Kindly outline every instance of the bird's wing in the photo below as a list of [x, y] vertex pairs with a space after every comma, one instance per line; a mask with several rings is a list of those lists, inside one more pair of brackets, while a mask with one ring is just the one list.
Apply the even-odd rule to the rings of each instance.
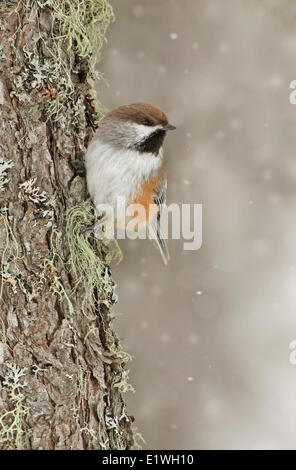
[[158, 209], [157, 217], [156, 217], [149, 222], [149, 234], [156, 247], [159, 249], [164, 262], [167, 266], [169, 259], [169, 254], [166, 242], [161, 232], [161, 228], [160, 223], [161, 216], [166, 203], [167, 180], [164, 180], [155, 190], [153, 195], [153, 199]]

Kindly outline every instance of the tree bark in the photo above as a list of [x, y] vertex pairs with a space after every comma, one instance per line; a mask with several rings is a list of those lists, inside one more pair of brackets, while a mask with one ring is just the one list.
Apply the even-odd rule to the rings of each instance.
[[94, 58], [103, 44], [105, 31], [112, 17], [112, 9], [106, 0], [18, 0], [1, 2], [0, 15], [0, 219], [0, 449], [130, 449], [133, 445], [132, 419], [127, 414], [121, 393], [131, 389], [125, 365], [129, 358], [122, 350], [118, 339], [113, 331], [111, 309], [116, 299], [108, 261], [112, 252], [82, 232], [82, 228], [93, 221], [92, 205], [87, 200], [85, 178], [77, 173], [77, 162], [82, 162], [85, 149], [99, 121], [100, 114], [95, 108], [91, 81], [94, 73]]

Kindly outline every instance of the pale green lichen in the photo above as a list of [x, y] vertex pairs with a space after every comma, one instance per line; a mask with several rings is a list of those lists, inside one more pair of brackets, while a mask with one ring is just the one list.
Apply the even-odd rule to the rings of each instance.
[[[84, 96], [74, 77], [78, 74], [84, 74], [86, 80], [91, 81], [100, 76], [95, 71], [95, 65], [100, 51], [106, 39], [106, 31], [110, 23], [114, 18], [112, 7], [107, 0], [19, 0], [14, 11], [28, 11], [28, 17], [37, 22], [37, 30], [34, 36], [34, 40], [24, 44], [22, 50], [26, 63], [26, 67], [11, 76], [15, 88], [11, 92], [11, 96], [16, 98], [25, 105], [31, 103], [30, 93], [44, 101], [46, 119], [57, 123], [60, 128], [65, 127], [68, 121], [67, 115], [71, 115], [72, 125], [79, 124], [79, 118], [84, 109]], [[44, 32], [39, 13], [42, 9], [50, 11], [52, 22], [50, 34], [50, 40]], [[97, 108], [92, 110], [92, 118], [96, 127], [105, 111], [101, 103]], [[95, 92], [91, 83], [88, 99], [91, 104], [95, 100]], [[11, 43], [16, 55], [19, 56], [19, 52], [12, 42], [12, 36]], [[15, 34], [22, 34], [18, 24]]]
[[58, 50], [61, 50], [61, 42], [68, 44], [68, 48], [75, 52], [81, 59], [87, 59], [90, 74], [94, 73], [94, 67], [96, 59], [106, 39], [106, 31], [110, 23], [114, 18], [113, 11], [111, 6], [108, 1], [104, 0], [49, 0], [46, 4], [51, 6], [53, 10], [53, 17], [58, 23], [58, 33], [53, 32], [53, 37], [59, 44]]
[[[50, 101], [48, 107], [48, 116], [54, 119], [61, 120], [61, 112], [70, 105], [74, 121], [79, 116], [82, 107], [81, 96], [77, 95], [71, 74], [86, 71], [88, 79], [94, 79], [99, 75], [95, 73], [95, 65], [100, 51], [106, 39], [106, 32], [109, 25], [114, 18], [112, 7], [107, 0], [49, 0], [43, 4], [51, 9], [53, 20], [52, 34], [54, 49], [48, 48], [48, 53], [52, 55], [51, 59], [45, 60], [43, 64], [38, 63], [35, 69], [35, 80], [45, 75], [50, 81], [49, 85], [54, 87], [53, 94], [50, 87], [45, 87], [53, 97]], [[74, 68], [69, 66], [63, 51], [65, 45], [70, 52], [80, 61]], [[98, 123], [103, 116], [104, 110], [101, 104], [96, 112]], [[96, 92], [92, 89], [89, 97], [93, 100]]]
[[83, 285], [85, 292], [82, 302], [82, 308], [88, 305], [88, 303], [96, 303], [102, 292], [103, 287], [108, 287], [110, 283], [109, 275], [104, 264], [94, 250], [89, 241], [89, 235], [81, 233], [85, 228], [93, 223], [94, 218], [92, 205], [88, 200], [71, 208], [66, 215], [66, 233], [70, 252], [69, 261], [70, 269], [76, 281], [75, 289]]
[[6, 56], [5, 52], [3, 51], [3, 47], [4, 46], [0, 45], [0, 61], [5, 61], [7, 57]]
[[4, 321], [1, 317], [0, 320], [0, 338], [2, 345], [6, 346], [7, 344], [6, 328], [5, 325]]
[[118, 388], [121, 393], [125, 393], [131, 391], [129, 392], [135, 393], [135, 389], [134, 388], [129, 382], [129, 370], [123, 370], [121, 374], [120, 378], [114, 385], [115, 388]]
[[116, 239], [110, 239], [106, 238], [104, 241], [105, 245], [108, 249], [105, 260], [108, 265], [114, 260], [117, 266], [123, 259], [123, 254], [121, 249]]
[[17, 282], [16, 278], [18, 270], [17, 262], [21, 260], [19, 253], [18, 244], [16, 239], [13, 233], [8, 217], [7, 212], [7, 208], [2, 208], [0, 211], [0, 228], [3, 227], [4, 231], [4, 235], [5, 239], [3, 248], [1, 249], [0, 268], [0, 299], [2, 299], [4, 282], [9, 283], [12, 287], [12, 288], [15, 293]]
[[83, 400], [87, 393], [87, 380], [89, 377], [89, 372], [85, 373], [80, 363], [77, 367], [76, 386], [76, 394], [74, 403], [72, 408], [73, 414], [74, 419], [78, 419], [79, 415], [80, 410], [81, 412]]
[[109, 415], [106, 415], [105, 420], [106, 427], [108, 430], [112, 430], [118, 435], [120, 435], [120, 429], [119, 420], [118, 416], [113, 417]]
[[54, 264], [55, 256], [50, 260], [49, 258], [44, 260], [41, 266], [40, 281], [49, 280], [50, 284], [50, 289], [52, 293], [58, 296], [60, 302], [66, 301], [70, 317], [74, 312], [73, 305], [65, 289], [57, 273], [57, 269]]
[[21, 450], [26, 448], [28, 435], [26, 423], [29, 415], [29, 409], [26, 405], [25, 401], [25, 397], [22, 391], [27, 385], [24, 379], [27, 373], [27, 368], [21, 368], [15, 364], [7, 363], [6, 368], [5, 378], [2, 385], [7, 389], [9, 399], [8, 401], [11, 409], [5, 410], [0, 410], [0, 442], [5, 445], [7, 450]]
[[8, 184], [9, 180], [7, 173], [8, 170], [13, 167], [13, 163], [11, 160], [5, 161], [1, 156], [0, 158], [0, 192], [3, 192], [5, 188], [6, 185]]
[[[87, 305], [98, 305], [101, 299], [108, 304], [108, 297], [115, 301], [114, 284], [107, 265], [113, 259], [118, 257], [119, 250], [108, 251], [104, 263], [101, 259], [96, 249], [90, 241], [90, 234], [82, 231], [87, 227], [93, 225], [94, 221], [94, 209], [91, 201], [85, 201], [69, 209], [66, 215], [66, 233], [70, 252], [69, 261], [70, 268], [75, 280], [75, 289], [82, 285], [84, 288], [85, 294], [82, 300], [82, 307], [87, 307]], [[103, 247], [107, 248], [106, 243]]]
[[142, 448], [141, 441], [144, 445], [146, 442], [141, 433], [139, 432], [137, 427], [133, 426], [132, 428], [133, 438], [134, 443], [133, 446], [133, 450], [142, 450]]

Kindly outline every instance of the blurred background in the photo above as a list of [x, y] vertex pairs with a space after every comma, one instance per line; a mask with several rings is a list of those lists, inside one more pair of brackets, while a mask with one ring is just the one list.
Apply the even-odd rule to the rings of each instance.
[[115, 326], [124, 347], [134, 358], [130, 364], [130, 380], [137, 392], [127, 394], [129, 413], [135, 416], [138, 429], [145, 437], [145, 449], [296, 449], [296, 367], [289, 363], [289, 343], [296, 338], [296, 154], [296, 107], [289, 103], [289, 84], [296, 76], [296, 2], [287, 0], [270, 1], [206, 0], [111, 0], [117, 21], [111, 26], [98, 68], [105, 78], [98, 82], [98, 96], [109, 109], [130, 102], [147, 101], [162, 107], [178, 129], [167, 136], [165, 144], [169, 173], [168, 203], [203, 203], [203, 245], [199, 251], [183, 251], [183, 241], [168, 240], [172, 259], [166, 268], [150, 241], [120, 241], [125, 260], [117, 267], [113, 267], [113, 274], [118, 286], [119, 302], [115, 307]]

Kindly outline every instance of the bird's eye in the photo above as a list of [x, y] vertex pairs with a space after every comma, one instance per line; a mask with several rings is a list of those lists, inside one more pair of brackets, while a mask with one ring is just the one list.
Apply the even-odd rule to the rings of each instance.
[[152, 126], [153, 124], [153, 122], [149, 119], [145, 118], [144, 120], [143, 118], [142, 124], [148, 126]]

